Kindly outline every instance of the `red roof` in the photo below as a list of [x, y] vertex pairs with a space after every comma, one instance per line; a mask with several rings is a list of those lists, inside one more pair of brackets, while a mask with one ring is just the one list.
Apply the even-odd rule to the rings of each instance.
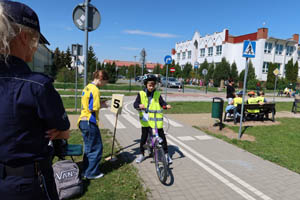
[[[123, 67], [123, 66], [127, 67], [136, 65], [140, 65], [140, 63], [139, 62], [127, 61], [111, 60], [106, 59], [102, 62], [106, 64], [107, 63], [111, 63], [109, 64], [115, 63], [117, 67]], [[159, 64], [161, 69], [163, 68], [163, 65], [158, 63], [146, 63], [146, 68], [149, 69], [154, 69], [154, 67], [158, 64]]]

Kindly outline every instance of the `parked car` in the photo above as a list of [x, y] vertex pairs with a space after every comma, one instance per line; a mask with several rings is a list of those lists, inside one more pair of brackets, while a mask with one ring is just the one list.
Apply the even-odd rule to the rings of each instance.
[[165, 87], [167, 86], [168, 87], [173, 88], [171, 87], [175, 87], [177, 88], [182, 87], [182, 83], [175, 78], [173, 77], [168, 77], [168, 85], [165, 84], [167, 84], [166, 81], [166, 77], [163, 77], [161, 80], [161, 85]]
[[140, 82], [142, 81], [143, 77], [144, 76], [136, 76], [135, 81]]
[[116, 78], [121, 79], [125, 79], [125, 76], [121, 75], [117, 75], [119, 76]]

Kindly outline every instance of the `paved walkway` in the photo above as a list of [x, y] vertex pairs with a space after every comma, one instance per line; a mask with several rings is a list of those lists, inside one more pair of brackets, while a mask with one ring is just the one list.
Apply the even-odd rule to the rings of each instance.
[[[140, 164], [136, 164], [134, 160], [139, 153], [139, 149], [140, 127], [138, 121], [138, 115], [132, 108], [132, 98], [125, 98], [125, 102], [123, 111], [119, 118], [116, 138], [123, 148], [122, 154], [137, 167], [140, 175], [144, 182], [146, 188], [149, 188], [151, 192], [149, 199], [157, 199], [184, 200], [188, 199], [215, 200], [238, 200], [242, 199], [251, 200], [257, 199], [270, 200], [300, 200], [300, 175], [270, 162], [262, 159], [237, 147], [215, 138], [207, 135], [205, 133], [194, 128], [180, 120], [174, 118], [173, 115], [168, 115], [170, 127], [166, 129], [170, 156], [174, 159], [171, 167], [171, 177], [167, 185], [163, 185], [158, 181], [155, 170], [154, 165], [149, 158]], [[114, 116], [107, 108], [101, 111], [101, 127], [107, 128], [113, 131]], [[69, 116], [72, 124], [77, 120], [77, 116]]]

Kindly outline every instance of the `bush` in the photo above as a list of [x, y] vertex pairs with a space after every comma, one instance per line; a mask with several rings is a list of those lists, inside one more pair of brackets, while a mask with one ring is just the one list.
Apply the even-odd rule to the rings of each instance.
[[60, 69], [56, 77], [56, 81], [61, 82], [69, 82], [74, 83], [75, 81], [75, 70], [69, 70], [69, 69], [65, 67], [61, 69]]
[[248, 81], [247, 82], [247, 89], [252, 90], [256, 90], [257, 84], [259, 81], [256, 79], [252, 79]]

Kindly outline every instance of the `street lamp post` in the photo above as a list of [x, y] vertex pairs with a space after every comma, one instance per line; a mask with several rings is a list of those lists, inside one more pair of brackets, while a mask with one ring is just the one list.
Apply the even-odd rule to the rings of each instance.
[[138, 56], [134, 56], [134, 62], [135, 60], [134, 69], [134, 78], [136, 84], [136, 57]]

